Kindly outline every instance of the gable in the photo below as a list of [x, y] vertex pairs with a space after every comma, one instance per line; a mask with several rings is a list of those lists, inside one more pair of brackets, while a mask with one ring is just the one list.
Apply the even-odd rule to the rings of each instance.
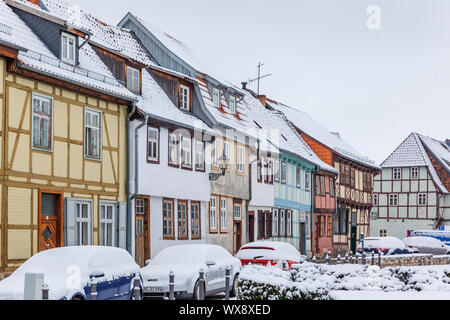
[[429, 165], [427, 164], [425, 157], [426, 156], [423, 152], [419, 141], [415, 134], [412, 134], [406, 138], [397, 148], [381, 165], [381, 167], [404, 167], [425, 166]]

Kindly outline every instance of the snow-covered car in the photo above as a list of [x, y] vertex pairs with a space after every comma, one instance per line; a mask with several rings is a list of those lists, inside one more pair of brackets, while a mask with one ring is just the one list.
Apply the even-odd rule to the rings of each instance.
[[[364, 252], [369, 253], [373, 252], [377, 254], [377, 253], [381, 252], [385, 255], [391, 255], [408, 254], [415, 253], [413, 249], [407, 247], [404, 242], [399, 239], [395, 237], [367, 237], [364, 241]], [[362, 244], [360, 243], [357, 248], [357, 254], [362, 254]]]
[[409, 248], [413, 249], [417, 249], [419, 253], [428, 254], [441, 255], [445, 255], [449, 253], [449, 248], [443, 243], [435, 238], [423, 236], [419, 236], [415, 237], [409, 237], [402, 240]]
[[36, 254], [30, 258], [11, 275], [0, 282], [0, 300], [24, 300], [25, 278], [26, 273], [44, 273], [44, 283], [49, 287], [49, 300], [91, 300], [90, 282], [94, 280], [97, 284], [97, 300], [126, 300], [134, 298], [133, 291], [134, 279], [140, 279], [142, 285], [142, 278], [140, 274], [140, 268], [127, 251], [119, 248], [92, 246], [74, 246], [47, 250]]
[[230, 295], [234, 296], [241, 265], [239, 260], [235, 258], [226, 250], [221, 246], [205, 244], [190, 244], [188, 245], [179, 245], [166, 248], [161, 251], [152, 259], [148, 261], [146, 266], [141, 269], [141, 273], [144, 281], [144, 297], [149, 298], [159, 298], [168, 297], [169, 293], [169, 277], [171, 270], [174, 274], [174, 280], [175, 284], [174, 291], [176, 299], [191, 299], [198, 300], [200, 297], [200, 290], [199, 273], [202, 268], [205, 272], [205, 282], [204, 284], [205, 296], [209, 296], [225, 292], [226, 290], [226, 269], [229, 265], [231, 269], [230, 286]]
[[283, 261], [287, 264], [286, 266], [289, 270], [293, 264], [298, 264], [305, 261], [306, 257], [301, 255], [299, 251], [295, 247], [288, 243], [275, 241], [259, 241], [255, 242], [249, 243], [241, 247], [236, 256], [241, 262], [243, 266], [250, 264], [269, 265], [273, 266], [278, 265], [282, 266]]

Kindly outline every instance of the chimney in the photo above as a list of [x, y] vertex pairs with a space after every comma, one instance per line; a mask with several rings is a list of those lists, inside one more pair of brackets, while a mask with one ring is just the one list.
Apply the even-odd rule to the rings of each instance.
[[240, 83], [242, 84], [242, 88], [243, 90], [247, 90], [247, 84], [249, 83], [245, 82]]
[[257, 97], [263, 105], [266, 109], [266, 95], [258, 95]]

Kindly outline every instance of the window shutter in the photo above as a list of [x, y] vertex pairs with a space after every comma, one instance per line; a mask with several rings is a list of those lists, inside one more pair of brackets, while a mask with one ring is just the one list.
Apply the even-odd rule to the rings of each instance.
[[117, 230], [116, 239], [116, 246], [118, 247], [126, 250], [126, 241], [127, 235], [126, 231], [127, 217], [127, 203], [125, 202], [121, 202], [117, 204], [117, 217], [116, 221], [117, 221], [116, 225], [117, 227], [116, 232]]
[[66, 198], [64, 201], [64, 246], [73, 246], [77, 245], [76, 240], [76, 234], [77, 230], [76, 225], [76, 199]]

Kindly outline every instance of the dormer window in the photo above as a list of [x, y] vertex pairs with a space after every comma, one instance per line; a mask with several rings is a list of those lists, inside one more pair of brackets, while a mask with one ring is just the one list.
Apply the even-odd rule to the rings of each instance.
[[215, 107], [220, 108], [220, 93], [219, 89], [215, 88], [213, 90], [213, 103]]
[[61, 60], [68, 63], [73, 64], [75, 64], [75, 60], [76, 54], [75, 56], [76, 43], [75, 36], [70, 35], [66, 33], [62, 33], [61, 40]]
[[236, 97], [232, 96], [230, 96], [229, 101], [229, 105], [230, 111], [232, 114], [236, 114]]
[[137, 69], [127, 66], [127, 88], [134, 93], [139, 94], [140, 94], [140, 71]]
[[187, 111], [190, 111], [190, 89], [189, 87], [184, 85], [180, 85], [179, 104], [180, 109]]

